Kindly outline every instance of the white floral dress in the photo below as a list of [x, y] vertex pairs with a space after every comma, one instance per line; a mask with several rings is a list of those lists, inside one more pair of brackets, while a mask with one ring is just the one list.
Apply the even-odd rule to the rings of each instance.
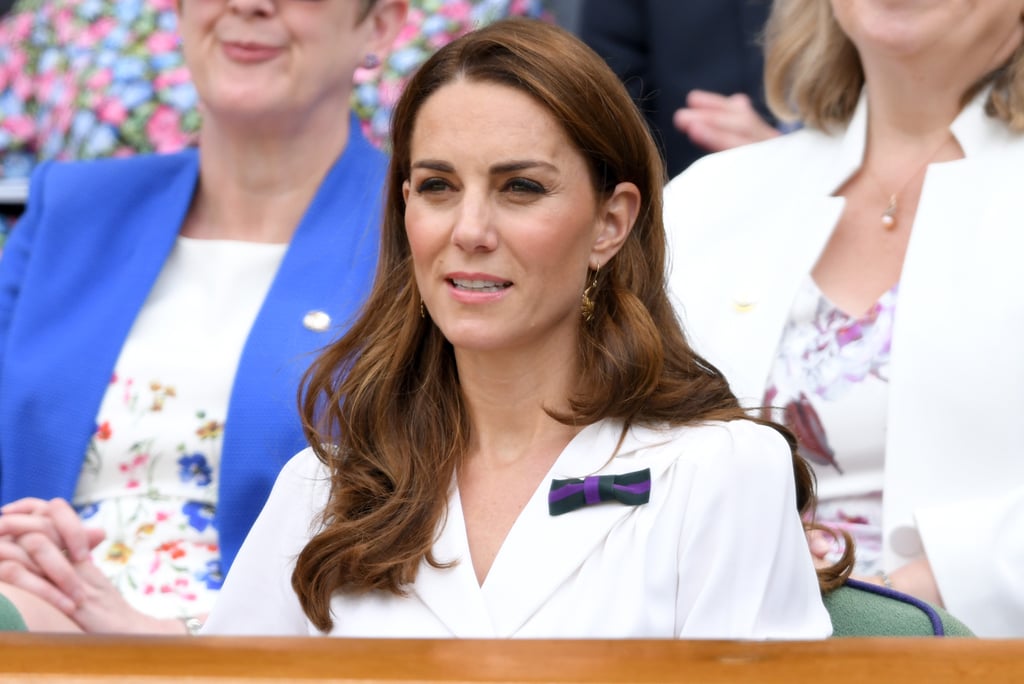
[[217, 531], [214, 526], [221, 445], [231, 386], [244, 343], [286, 249], [286, 245], [188, 239], [180, 237], [126, 339], [98, 413], [97, 430], [90, 443], [72, 502], [88, 526], [105, 529], [108, 537], [92, 552], [94, 560], [136, 609], [161, 618], [194, 616], [208, 613], [222, 581]]
[[823, 295], [809, 275], [794, 301], [769, 379], [764, 405], [774, 407], [772, 417], [787, 424], [797, 435], [800, 452], [812, 465], [817, 476], [819, 496], [818, 521], [850, 532], [857, 544], [857, 571], [868, 575], [881, 569], [881, 493], [883, 484], [889, 360], [898, 284], [888, 291], [864, 314], [856, 317], [843, 312]]

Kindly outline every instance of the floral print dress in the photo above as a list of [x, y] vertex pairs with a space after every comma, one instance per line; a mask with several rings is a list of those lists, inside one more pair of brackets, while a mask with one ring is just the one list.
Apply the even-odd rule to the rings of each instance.
[[769, 379], [763, 405], [773, 407], [771, 418], [784, 422], [797, 436], [801, 455], [810, 462], [816, 473], [819, 497], [818, 522], [850, 532], [857, 544], [857, 571], [869, 575], [881, 569], [881, 493], [883, 485], [889, 360], [898, 284], [888, 291], [864, 314], [855, 316], [841, 310], [824, 296], [809, 275], [796, 296]]
[[161, 618], [207, 615], [222, 581], [217, 531], [214, 526], [222, 436], [234, 373], [246, 339], [286, 249], [286, 245], [179, 239], [137, 318], [121, 352], [98, 413], [97, 430], [91, 439], [72, 501], [87, 526], [105, 529], [107, 537], [93, 552], [93, 559], [135, 608]]

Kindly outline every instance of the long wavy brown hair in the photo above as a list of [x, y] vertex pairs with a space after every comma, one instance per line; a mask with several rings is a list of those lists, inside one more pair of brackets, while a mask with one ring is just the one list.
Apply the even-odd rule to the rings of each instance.
[[[636, 223], [618, 254], [600, 270], [592, 321], [581, 323], [578, 338], [579, 384], [561, 421], [580, 426], [611, 417], [630, 424], [693, 424], [701, 421], [751, 419], [739, 406], [724, 377], [689, 347], [666, 293], [666, 239], [662, 219], [663, 165], [646, 124], [616, 76], [595, 53], [562, 29], [537, 21], [512, 19], [474, 31], [441, 49], [413, 76], [393, 113], [393, 150], [387, 182], [380, 257], [374, 285], [364, 310], [346, 335], [326, 349], [307, 373], [300, 401], [308, 441], [331, 475], [331, 492], [319, 530], [299, 555], [291, 581], [307, 616], [322, 631], [331, 629], [330, 598], [336, 592], [358, 593], [377, 590], [403, 595], [423, 561], [443, 568], [431, 550], [437, 531], [444, 521], [449, 486], [467, 446], [470, 430], [452, 347], [428, 317], [422, 317], [404, 221], [403, 182], [410, 177], [410, 143], [419, 110], [433, 93], [456, 80], [501, 84], [529, 94], [551, 113], [586, 160], [597, 196], [604, 200], [619, 182], [633, 182], [643, 200]], [[793, 454], [799, 510], [809, 512], [814, 500], [812, 474], [806, 463]]]

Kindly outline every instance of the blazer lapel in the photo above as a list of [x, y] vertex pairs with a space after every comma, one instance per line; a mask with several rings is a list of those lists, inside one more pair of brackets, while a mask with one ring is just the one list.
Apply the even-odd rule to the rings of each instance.
[[[132, 182], [136, 192], [116, 192], [107, 197], [96, 197], [87, 190], [75, 195], [66, 184], [51, 192], [63, 198], [74, 197], [67, 205], [59, 201], [45, 209], [53, 214], [46, 224], [62, 231], [60, 239], [51, 238], [35, 247], [33, 259], [49, 265], [42, 282], [38, 278], [25, 288], [35, 299], [26, 298], [21, 306], [28, 311], [20, 328], [11, 331], [10, 348], [44, 349], [50, 378], [57, 378], [77, 393], [59, 410], [60, 425], [47, 421], [25, 421], [13, 437], [15, 448], [4, 452], [3, 501], [28, 496], [73, 496], [85, 450], [94, 431], [96, 415], [124, 341], [175, 242], [197, 180], [197, 158], [194, 149], [178, 154], [147, 161]], [[54, 307], [77, 298], [88, 303], [54, 317]], [[33, 454], [45, 443], [49, 458], [17, 458], [18, 454]], [[86, 164], [70, 167], [80, 174], [96, 173]], [[111, 179], [125, 176], [119, 170], [117, 175], [105, 170]], [[88, 187], [99, 184], [92, 180], [81, 182]], [[88, 354], [89, 363], [82, 363], [82, 354]], [[44, 195], [41, 188], [31, 201]]]
[[[619, 421], [603, 421], [586, 428], [568, 445], [520, 515], [505, 540], [482, 587], [482, 591], [496, 637], [512, 637], [583, 562], [607, 535], [611, 528], [636, 511], [637, 507], [610, 502], [585, 507], [560, 516], [551, 516], [548, 511], [548, 494], [552, 478], [580, 477], [593, 474], [617, 474], [652, 466], [652, 481], [666, 468], [664, 464], [650, 464], [638, 459], [611, 457], [622, 433]], [[650, 436], [648, 443], [660, 441], [655, 431], [631, 431], [618, 453], [627, 455], [643, 445], [644, 439], [636, 435]]]
[[472, 566], [461, 502], [457, 488], [453, 486], [449, 499], [447, 518], [433, 547], [435, 560], [442, 563], [455, 562], [449, 568], [436, 568], [425, 562], [420, 565], [413, 591], [433, 614], [451, 631], [453, 636], [467, 638], [491, 638], [497, 636], [493, 626]]

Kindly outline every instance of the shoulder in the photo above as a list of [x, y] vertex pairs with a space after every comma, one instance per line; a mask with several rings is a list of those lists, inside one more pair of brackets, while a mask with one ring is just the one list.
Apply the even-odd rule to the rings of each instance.
[[738, 473], [745, 473], [757, 476], [775, 473], [792, 473], [792, 455], [789, 445], [783, 436], [774, 429], [751, 420], [739, 419], [730, 421], [715, 421], [695, 425], [666, 427], [636, 427], [630, 430], [629, 442], [632, 447], [666, 462], [666, 466], [677, 471], [697, 472], [732, 476]]
[[85, 203], [95, 206], [98, 199], [102, 198], [104, 204], [122, 198], [131, 201], [137, 201], [141, 193], [148, 193], [168, 183], [171, 177], [183, 172], [198, 170], [198, 156], [194, 148], [173, 154], [150, 154], [127, 157], [77, 161], [52, 161], [41, 164], [34, 172], [29, 187], [29, 205], [34, 201]]
[[707, 190], [735, 195], [738, 190], [748, 189], [744, 183], [754, 186], [772, 186], [785, 185], [793, 180], [785, 174], [790, 170], [796, 168], [813, 158], [828, 156], [835, 148], [840, 138], [810, 129], [803, 129], [768, 140], [745, 145], [702, 157], [668, 183], [665, 189], [666, 212], [680, 198], [699, 201], [702, 194]]
[[283, 487], [295, 490], [300, 489], [311, 493], [329, 486], [330, 475], [326, 467], [316, 454], [311, 447], [307, 447], [293, 456], [280, 471], [277, 482]]

